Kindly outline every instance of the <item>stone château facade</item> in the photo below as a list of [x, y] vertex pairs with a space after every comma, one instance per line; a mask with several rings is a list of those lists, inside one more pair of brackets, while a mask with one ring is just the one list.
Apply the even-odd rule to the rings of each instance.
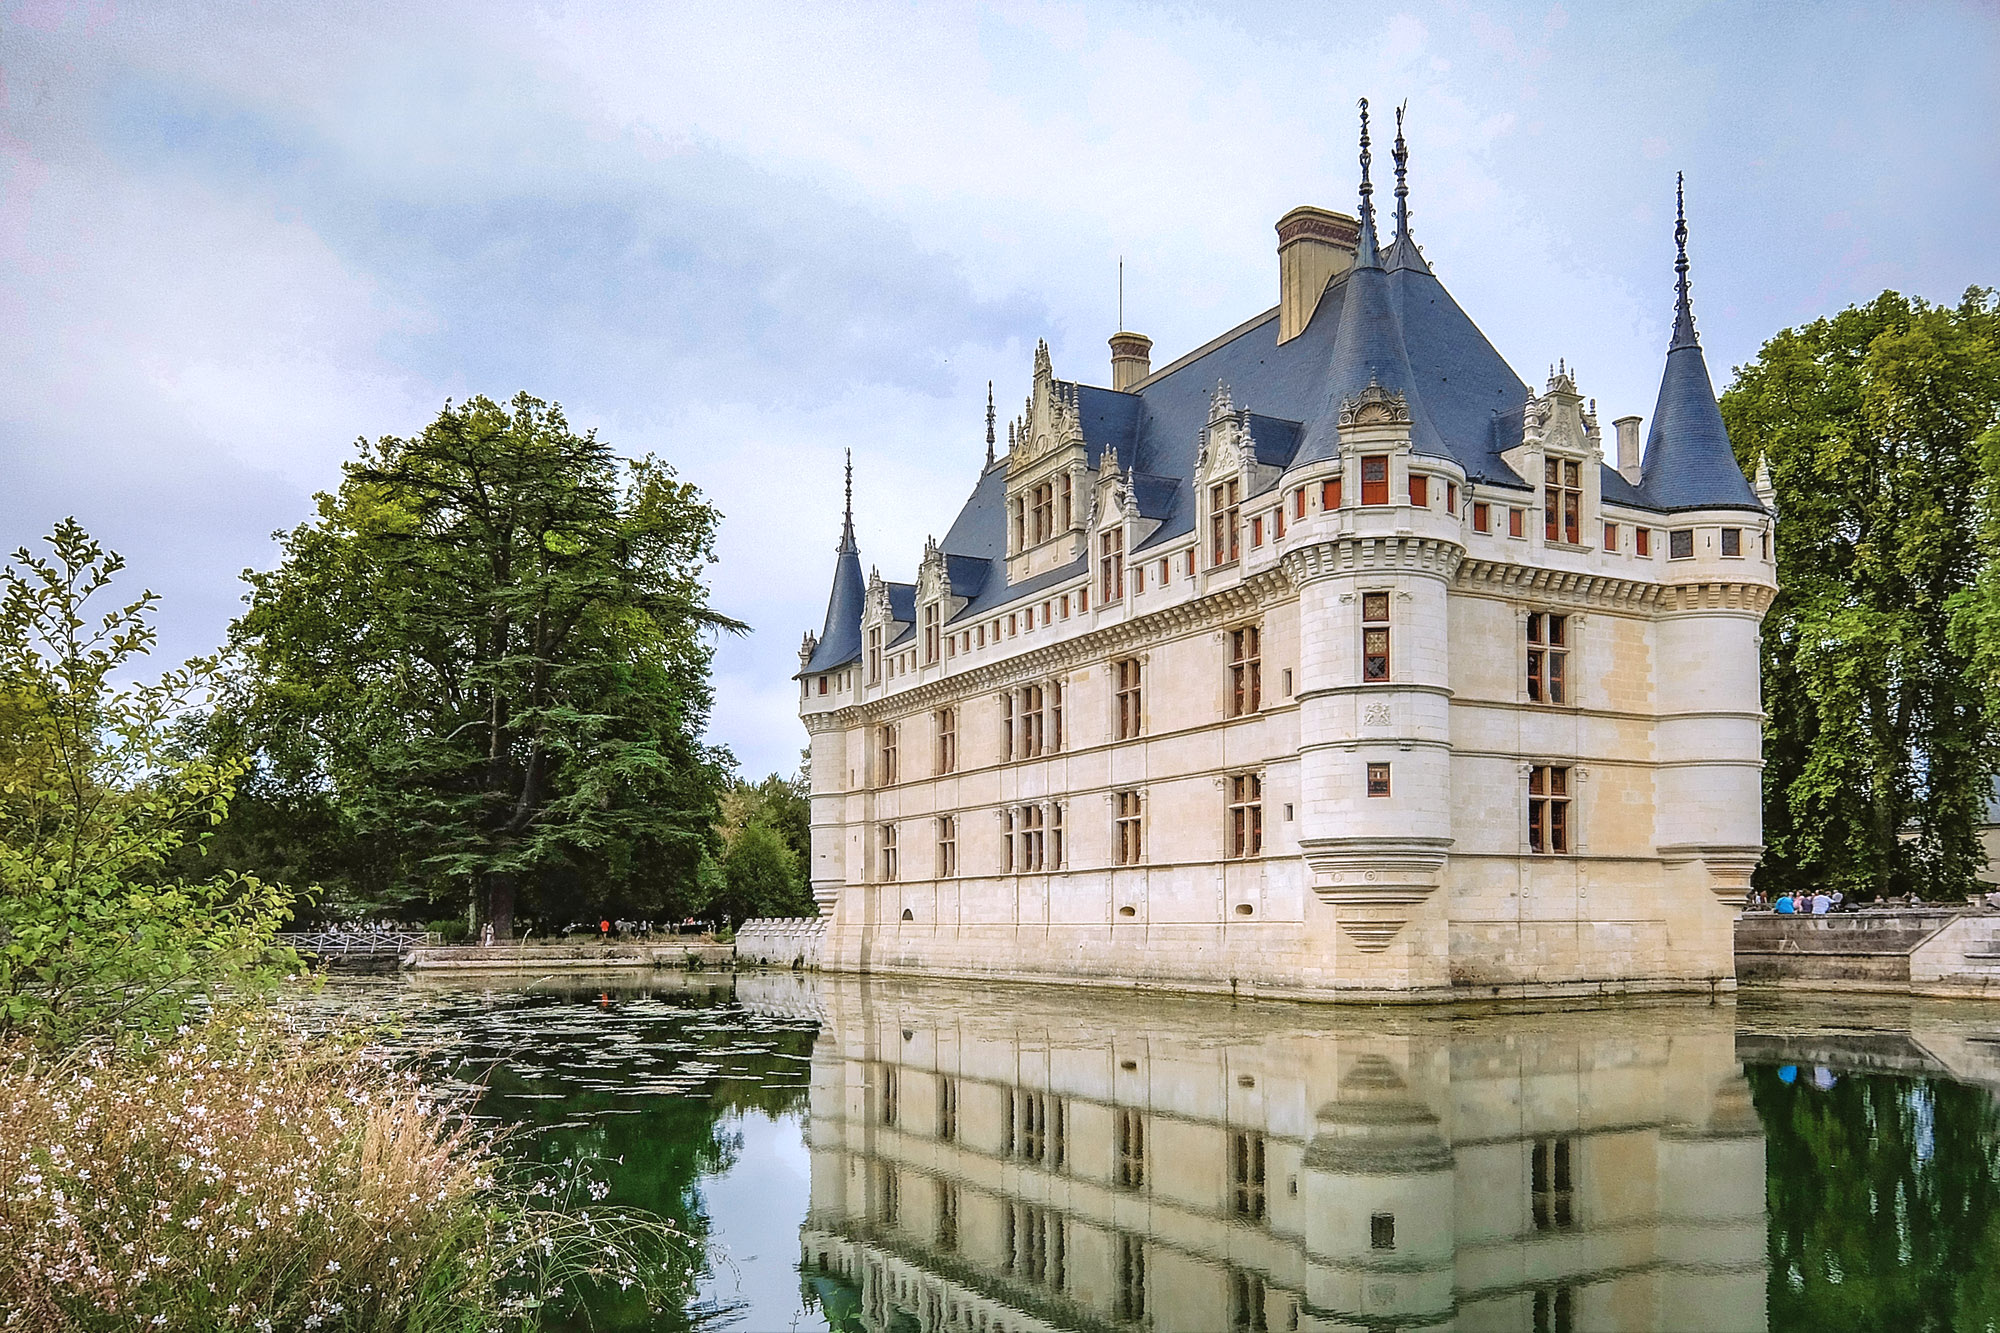
[[1758, 627], [1775, 589], [1770, 510], [1733, 458], [1691, 317], [1684, 220], [1677, 225], [1677, 318], [1643, 455], [1638, 416], [1616, 419], [1611, 444], [1566, 365], [1531, 392], [1444, 290], [1411, 237], [1401, 128], [1393, 241], [1377, 242], [1364, 107], [1359, 218], [1303, 207], [1279, 220], [1279, 305], [1155, 372], [1144, 336], [1115, 335], [1109, 389], [1061, 379], [1039, 346], [1027, 402], [998, 458], [990, 404], [986, 463], [963, 510], [908, 584], [863, 576], [848, 509], [824, 631], [801, 648], [801, 713], [811, 737], [814, 896], [829, 919], [821, 959], [828, 968], [1020, 977], [1326, 998], [1444, 998], [1731, 986], [1731, 920], [1761, 852]]

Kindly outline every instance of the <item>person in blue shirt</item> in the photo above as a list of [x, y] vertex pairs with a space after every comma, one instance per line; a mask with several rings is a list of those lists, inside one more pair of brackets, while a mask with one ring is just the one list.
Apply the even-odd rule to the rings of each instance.
[[1791, 893], [1784, 893], [1779, 896], [1774, 905], [1774, 910], [1781, 914], [1795, 914], [1795, 903]]

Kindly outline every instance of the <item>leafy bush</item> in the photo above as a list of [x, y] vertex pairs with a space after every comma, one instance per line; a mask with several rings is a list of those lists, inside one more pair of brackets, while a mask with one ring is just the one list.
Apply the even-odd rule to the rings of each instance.
[[424, 926], [427, 931], [438, 934], [445, 944], [462, 944], [471, 938], [471, 927], [463, 916], [430, 921]]
[[496, 1137], [467, 1118], [465, 1098], [435, 1089], [382, 1056], [329, 1037], [303, 1037], [266, 1015], [223, 1018], [188, 1030], [147, 1052], [101, 1045], [57, 1058], [20, 1039], [0, 1051], [0, 1312], [0, 1327], [31, 1331], [160, 1328], [400, 1330], [528, 1329], [600, 1281], [671, 1299], [686, 1262], [670, 1264], [685, 1241], [665, 1221], [596, 1205], [606, 1187], [579, 1174], [562, 1180], [527, 1178], [496, 1153]]
[[56, 1046], [93, 1034], [159, 1032], [177, 1025], [190, 1005], [226, 986], [240, 987], [297, 968], [297, 959], [274, 951], [272, 937], [288, 906], [282, 890], [237, 872], [192, 880], [170, 872], [168, 863], [225, 818], [242, 762], [188, 757], [177, 743], [175, 720], [206, 695], [217, 671], [213, 659], [192, 661], [151, 684], [121, 685], [124, 671], [153, 647], [152, 593], [89, 620], [86, 606], [124, 566], [69, 519], [48, 537], [49, 559], [22, 549], [0, 575], [0, 1041], [23, 1032]]

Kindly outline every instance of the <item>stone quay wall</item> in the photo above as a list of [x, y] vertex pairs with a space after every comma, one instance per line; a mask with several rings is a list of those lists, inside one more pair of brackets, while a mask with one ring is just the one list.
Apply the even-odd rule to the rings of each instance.
[[1753, 912], [1740, 915], [1735, 925], [1735, 958], [1739, 985], [1862, 991], [1954, 997], [2000, 997], [2000, 914], [1963, 908], [1921, 907], [1812, 916]]

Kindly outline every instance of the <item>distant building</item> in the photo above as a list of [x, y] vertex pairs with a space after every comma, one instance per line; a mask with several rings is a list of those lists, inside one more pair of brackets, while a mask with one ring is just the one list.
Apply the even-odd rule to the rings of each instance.
[[1638, 416], [1615, 420], [1613, 452], [1567, 365], [1532, 393], [1446, 292], [1411, 236], [1400, 128], [1393, 242], [1377, 243], [1364, 112], [1360, 217], [1301, 207], [1278, 222], [1279, 305], [1155, 372], [1144, 336], [1114, 335], [1109, 389], [1061, 379], [1038, 347], [1030, 396], [999, 457], [989, 404], [986, 461], [967, 503], [908, 584], [863, 575], [848, 508], [824, 630], [801, 648], [801, 713], [811, 737], [814, 895], [827, 915], [826, 966], [1160, 985], [1285, 995], [1438, 998], [1731, 984], [1731, 920], [1761, 853], [1758, 631], [1775, 589], [1769, 512], [1733, 458], [1692, 320], [1681, 221], [1675, 326], [1643, 457]]

